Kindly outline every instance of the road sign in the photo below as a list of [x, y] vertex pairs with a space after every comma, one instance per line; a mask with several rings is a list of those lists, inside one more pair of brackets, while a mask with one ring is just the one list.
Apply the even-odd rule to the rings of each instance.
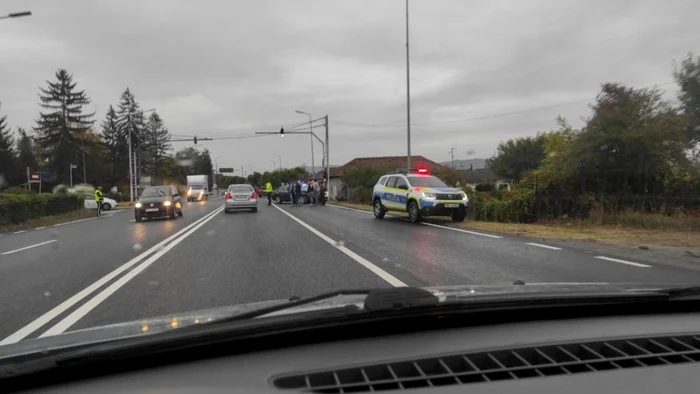
[[75, 164], [70, 164], [70, 168], [72, 169], [76, 169], [79, 167]]
[[221, 173], [233, 173], [234, 171], [234, 169], [232, 168], [220, 168], [219, 171]]
[[37, 183], [40, 182], [40, 173], [38, 172], [33, 172], [31, 175], [31, 182]]

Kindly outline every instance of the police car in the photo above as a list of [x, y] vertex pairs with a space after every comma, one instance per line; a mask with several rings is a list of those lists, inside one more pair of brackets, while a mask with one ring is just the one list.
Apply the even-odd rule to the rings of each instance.
[[420, 221], [422, 217], [431, 216], [450, 216], [454, 222], [462, 222], [466, 218], [468, 199], [464, 192], [449, 186], [436, 177], [429, 174], [427, 168], [419, 168], [414, 170], [398, 169], [381, 177], [373, 189], [373, 210], [376, 218], [382, 219], [388, 211], [407, 212], [411, 222], [416, 223]]

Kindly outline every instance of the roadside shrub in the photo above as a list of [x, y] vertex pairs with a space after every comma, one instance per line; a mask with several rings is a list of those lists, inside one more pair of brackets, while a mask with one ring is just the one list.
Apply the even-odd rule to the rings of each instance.
[[478, 220], [503, 222], [530, 223], [535, 221], [534, 207], [535, 205], [535, 196], [534, 191], [524, 191], [505, 199], [500, 200], [482, 195], [477, 196], [470, 203], [474, 219]]
[[69, 194], [65, 195], [44, 194], [36, 195], [4, 194], [0, 196], [0, 225], [9, 224], [17, 224], [32, 218], [63, 213], [77, 210], [83, 208], [83, 199], [78, 196]]
[[494, 190], [495, 189], [495, 184], [491, 183], [480, 183], [475, 186], [475, 190], [478, 192], [489, 192]]
[[19, 195], [30, 194], [31, 192], [25, 188], [15, 186], [6, 189], [1, 193], [8, 194], [12, 194]]

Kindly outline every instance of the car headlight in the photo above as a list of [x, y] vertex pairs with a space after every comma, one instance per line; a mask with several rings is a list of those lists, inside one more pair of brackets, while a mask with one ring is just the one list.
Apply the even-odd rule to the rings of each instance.
[[191, 193], [191, 189], [190, 188], [187, 192], [188, 197]]
[[163, 205], [165, 206], [169, 206], [171, 205], [171, 201], [165, 201]]
[[142, 206], [143, 205], [139, 202], [138, 202], [133, 206], [136, 208], [141, 208]]
[[427, 199], [436, 199], [437, 195], [437, 193], [426, 192], [422, 192], [423, 197]]
[[467, 197], [466, 193], [462, 193], [462, 200], [466, 202], [467, 200], [468, 202], [468, 197]]

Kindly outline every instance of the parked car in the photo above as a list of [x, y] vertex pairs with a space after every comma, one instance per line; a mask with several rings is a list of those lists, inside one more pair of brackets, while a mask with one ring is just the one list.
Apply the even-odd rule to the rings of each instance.
[[144, 217], [151, 219], [155, 217], [161, 217], [166, 216], [171, 219], [175, 219], [176, 215], [182, 217], [182, 202], [176, 188], [168, 186], [145, 187], [134, 207], [135, 221], [140, 223]]
[[[110, 210], [118, 205], [117, 201], [103, 196], [102, 209], [103, 211]], [[85, 197], [84, 204], [84, 208], [93, 210], [97, 210], [97, 205], [94, 196], [90, 195]]]
[[275, 203], [280, 204], [284, 202], [290, 202], [291, 198], [289, 193], [287, 190], [287, 186], [285, 185], [286, 186], [281, 186], [274, 190], [273, 189], [272, 195], [272, 199]]

